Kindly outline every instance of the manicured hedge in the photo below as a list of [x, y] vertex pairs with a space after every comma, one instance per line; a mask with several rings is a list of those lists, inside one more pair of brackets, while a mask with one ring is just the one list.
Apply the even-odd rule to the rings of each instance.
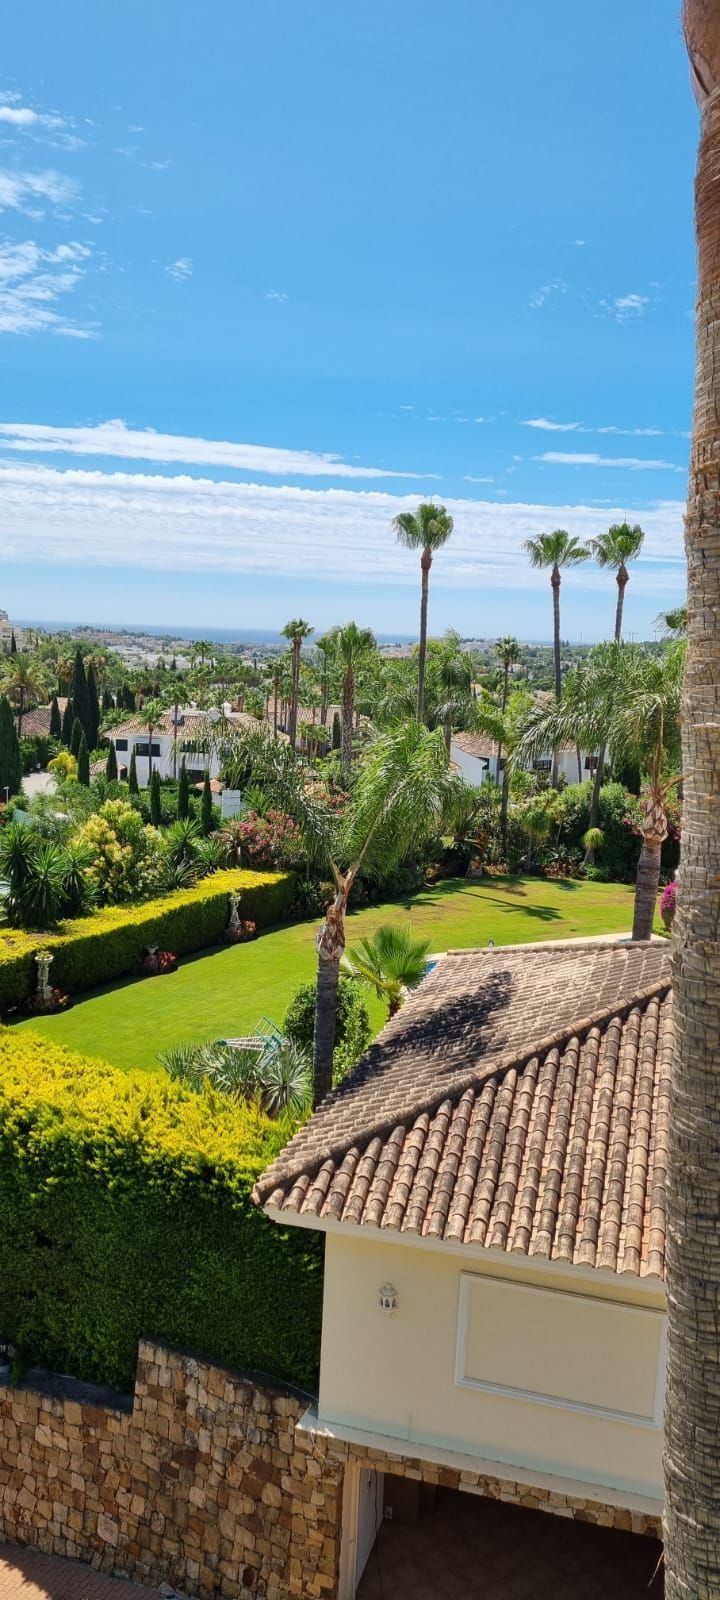
[[54, 954], [50, 981], [68, 994], [95, 987], [131, 972], [147, 945], [157, 945], [181, 955], [218, 943], [228, 922], [228, 896], [232, 891], [240, 895], [239, 915], [264, 927], [279, 921], [288, 912], [293, 892], [293, 875], [232, 869], [215, 873], [191, 887], [133, 906], [107, 907], [85, 918], [71, 919], [50, 935], [0, 928], [0, 1014], [30, 998], [36, 987], [35, 952], [46, 946]]
[[306, 1230], [284, 1230], [269, 1222], [249, 1199], [253, 1183], [287, 1138], [287, 1129], [220, 1096], [200, 1095], [156, 1075], [123, 1072], [25, 1033], [0, 1030], [0, 1337], [14, 1342], [22, 1360], [127, 1390], [133, 1386], [138, 1338], [154, 1336], [235, 1366], [251, 1368], [313, 1389], [317, 1378], [321, 1318], [322, 1254], [320, 1237]]

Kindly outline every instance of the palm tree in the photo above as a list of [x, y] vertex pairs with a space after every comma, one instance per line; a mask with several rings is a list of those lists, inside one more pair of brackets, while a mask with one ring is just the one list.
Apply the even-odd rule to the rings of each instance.
[[[599, 567], [615, 570], [618, 591], [616, 608], [614, 637], [616, 642], [621, 639], [625, 590], [629, 579], [627, 564], [638, 556], [644, 541], [644, 532], [640, 526], [625, 522], [611, 526], [605, 533], [589, 541], [589, 547]], [[589, 828], [596, 828], [599, 808], [599, 798], [602, 785], [606, 754], [606, 750], [603, 744], [598, 753], [594, 775]], [[592, 859], [592, 850], [588, 855]]]
[[141, 710], [138, 714], [138, 720], [143, 728], [147, 728], [148, 736], [148, 787], [151, 781], [153, 771], [152, 742], [153, 733], [157, 728], [164, 714], [161, 702], [157, 699], [152, 699], [145, 700]]
[[386, 925], [377, 929], [374, 934], [354, 945], [343, 960], [352, 974], [368, 986], [381, 998], [387, 999], [389, 1017], [394, 1016], [400, 1008], [409, 989], [417, 986], [426, 974], [428, 953], [430, 948], [429, 941], [416, 936], [410, 925]]
[[717, 686], [720, 681], [720, 555], [718, 434], [720, 342], [717, 308], [720, 289], [720, 210], [717, 181], [720, 140], [720, 18], [715, 0], [685, 0], [684, 23], [701, 117], [701, 137], [696, 182], [696, 225], [698, 256], [695, 399], [685, 539], [688, 562], [688, 644], [682, 727], [684, 784], [682, 854], [674, 928], [674, 1047], [667, 1191], [668, 1348], [665, 1423], [665, 1593], [668, 1600], [705, 1600], [720, 1593], [720, 1520], [718, 1516], [718, 1440], [720, 1436], [720, 1388], [717, 1381], [720, 1292], [720, 1235], [716, 1224], [720, 1122], [718, 1086], [718, 1041], [720, 1034], [720, 844], [716, 800], [720, 787]]
[[496, 641], [495, 650], [503, 669], [503, 685], [501, 705], [501, 709], [504, 713], [508, 697], [510, 667], [519, 661], [521, 653], [520, 646], [517, 639], [513, 636], [506, 636]]
[[[503, 685], [501, 703], [501, 714], [505, 712], [508, 696], [510, 667], [520, 660], [520, 646], [515, 636], [506, 636], [496, 641], [495, 650], [502, 664], [503, 672]], [[500, 762], [502, 749], [500, 741], [497, 748], [497, 782], [500, 783]]]
[[303, 640], [313, 634], [313, 629], [304, 619], [292, 619], [281, 630], [283, 636], [291, 642], [292, 652], [292, 676], [289, 725], [288, 732], [291, 748], [295, 750], [297, 738], [297, 724], [301, 650]]
[[468, 654], [460, 649], [460, 637], [455, 630], [448, 629], [435, 652], [435, 686], [438, 698], [436, 713], [438, 721], [442, 723], [448, 756], [450, 755], [453, 726], [459, 718], [468, 717], [473, 707], [472, 692], [472, 665]]
[[369, 628], [362, 629], [353, 621], [335, 629], [332, 634], [333, 656], [342, 673], [341, 701], [341, 764], [345, 778], [349, 775], [353, 756], [352, 741], [354, 721], [356, 674], [363, 661], [376, 649], [375, 636]]
[[288, 746], [276, 743], [261, 732], [237, 736], [234, 752], [224, 751], [224, 763], [232, 781], [235, 762], [242, 773], [251, 765], [253, 785], [260, 787], [273, 802], [296, 821], [310, 862], [331, 875], [336, 889], [316, 938], [318, 960], [313, 1067], [313, 1103], [316, 1107], [331, 1089], [338, 983], [345, 942], [345, 919], [351, 890], [361, 870], [388, 872], [437, 832], [457, 792], [457, 780], [452, 779], [442, 734], [410, 721], [395, 731], [378, 737], [359, 767], [352, 791], [344, 810], [338, 813]]
[[205, 664], [206, 660], [210, 662], [212, 655], [212, 642], [204, 639], [199, 639], [192, 643], [189, 651], [191, 663], [195, 664], [199, 661], [202, 668]]
[[656, 619], [656, 626], [661, 626], [666, 636], [681, 636], [687, 634], [688, 614], [687, 605], [680, 605], [665, 612], [661, 612]]
[[629, 578], [627, 563], [637, 558], [644, 542], [644, 532], [640, 526], [624, 522], [613, 525], [604, 533], [589, 541], [589, 548], [599, 567], [615, 570], [618, 592], [616, 608], [614, 637], [617, 642], [622, 637], [622, 623], [625, 592]]
[[417, 720], [422, 723], [425, 713], [425, 671], [427, 644], [427, 627], [429, 575], [434, 555], [447, 541], [453, 530], [453, 520], [444, 507], [429, 502], [419, 504], [416, 513], [404, 512], [394, 517], [392, 526], [399, 542], [409, 549], [421, 549], [421, 600], [418, 668]]
[[[560, 604], [561, 568], [575, 566], [589, 558], [589, 551], [579, 540], [562, 529], [558, 529], [553, 532], [529, 538], [524, 542], [524, 547], [529, 556], [531, 565], [536, 568], [550, 567], [553, 602], [553, 626], [555, 689], [556, 700], [560, 702], [562, 694], [560, 635]], [[557, 753], [554, 749], [551, 782], [554, 787], [557, 782]]]
[[536, 711], [530, 718], [514, 752], [514, 764], [520, 764], [568, 740], [591, 747], [606, 742], [614, 755], [637, 763], [643, 774], [640, 823], [642, 846], [637, 871], [632, 940], [646, 940], [651, 937], [659, 880], [662, 845], [668, 833], [667, 800], [679, 780], [680, 742], [680, 705], [684, 660], [683, 644], [674, 644], [658, 659], [639, 646], [613, 642], [594, 650], [584, 671], [574, 674], [569, 690], [560, 705], [548, 711]]
[[325, 726], [327, 721], [329, 698], [329, 672], [334, 650], [334, 633], [331, 631], [315, 639], [315, 648], [320, 654], [321, 697], [320, 718], [321, 725]]
[[22, 737], [22, 721], [29, 701], [39, 702], [47, 691], [47, 679], [43, 666], [32, 657], [24, 652], [17, 652], [9, 657], [8, 667], [2, 681], [2, 687], [16, 708], [18, 738]]

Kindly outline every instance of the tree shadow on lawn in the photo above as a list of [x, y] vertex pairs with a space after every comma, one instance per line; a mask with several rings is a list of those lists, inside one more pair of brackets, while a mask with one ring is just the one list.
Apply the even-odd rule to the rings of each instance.
[[[440, 905], [445, 899], [465, 897], [482, 905], [492, 903], [494, 899], [485, 892], [489, 888], [500, 890], [506, 895], [524, 900], [533, 889], [545, 888], [551, 884], [566, 891], [577, 891], [581, 886], [580, 880], [558, 879], [548, 879], [532, 876], [517, 877], [490, 874], [485, 877], [472, 880], [461, 878], [442, 880], [411, 895], [388, 900], [383, 904], [400, 906], [405, 910], [430, 908]], [[372, 911], [376, 906], [372, 904], [366, 907], [353, 908], [353, 915], [357, 909]], [[507, 910], [517, 909], [512, 906], [507, 906], [499, 899], [495, 902]], [[532, 908], [522, 908], [532, 914]]]

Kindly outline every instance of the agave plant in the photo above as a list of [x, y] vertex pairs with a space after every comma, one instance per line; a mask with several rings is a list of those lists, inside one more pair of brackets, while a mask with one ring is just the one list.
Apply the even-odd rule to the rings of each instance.
[[173, 1080], [182, 1082], [194, 1091], [200, 1092], [209, 1087], [237, 1101], [257, 1102], [266, 1115], [277, 1118], [288, 1113], [297, 1117], [309, 1108], [311, 1083], [309, 1058], [305, 1052], [291, 1040], [268, 1044], [259, 1049], [237, 1046], [221, 1041], [208, 1041], [200, 1043], [182, 1042], [159, 1054], [159, 1059]]

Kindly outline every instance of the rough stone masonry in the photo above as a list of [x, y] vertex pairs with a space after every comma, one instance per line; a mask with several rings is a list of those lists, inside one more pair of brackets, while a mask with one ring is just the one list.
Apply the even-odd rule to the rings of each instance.
[[349, 1462], [558, 1514], [659, 1536], [656, 1520], [539, 1488], [482, 1477], [329, 1439], [301, 1422], [312, 1400], [301, 1392], [232, 1372], [171, 1348], [143, 1341], [140, 1346], [134, 1398], [101, 1404], [86, 1386], [28, 1382], [17, 1388], [0, 1385], [0, 1536], [155, 1585], [165, 1584], [204, 1600], [220, 1595], [239, 1600], [331, 1600], [337, 1591], [340, 1554], [343, 1477]]

